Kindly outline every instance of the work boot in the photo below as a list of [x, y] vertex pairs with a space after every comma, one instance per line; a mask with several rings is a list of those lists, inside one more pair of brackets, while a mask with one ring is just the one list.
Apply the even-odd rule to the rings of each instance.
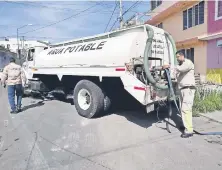
[[9, 113], [13, 114], [17, 114], [17, 111], [15, 110], [13, 110]]
[[177, 125], [176, 127], [179, 131], [184, 132], [185, 131], [185, 127], [182, 125]]
[[193, 133], [184, 133], [180, 136], [183, 138], [188, 138], [193, 136]]
[[17, 108], [17, 113], [21, 112], [23, 110], [21, 108]]
[[16, 109], [17, 113], [21, 112], [22, 111], [21, 106], [18, 106], [17, 104]]
[[182, 131], [186, 130], [185, 129], [185, 128], [182, 124], [180, 127], [179, 125], [179, 130]]

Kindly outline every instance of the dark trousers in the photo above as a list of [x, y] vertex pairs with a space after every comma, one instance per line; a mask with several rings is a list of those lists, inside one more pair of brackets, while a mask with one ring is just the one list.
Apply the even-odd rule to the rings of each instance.
[[12, 111], [15, 111], [16, 110], [15, 99], [15, 94], [17, 97], [17, 108], [19, 108], [20, 110], [21, 106], [23, 92], [23, 88], [22, 84], [18, 84], [16, 85], [8, 85], [8, 98], [10, 106]]

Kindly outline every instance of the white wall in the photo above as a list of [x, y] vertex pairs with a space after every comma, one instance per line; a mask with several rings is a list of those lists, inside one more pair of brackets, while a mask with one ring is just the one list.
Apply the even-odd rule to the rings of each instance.
[[[9, 41], [2, 40], [0, 41], [0, 45], [3, 45], [6, 49], [8, 44], [9, 46], [10, 44], [10, 51], [17, 53], [18, 46], [17, 44], [17, 40], [16, 38], [12, 38], [10, 39], [9, 40]], [[24, 46], [25, 49], [30, 47], [37, 46], [47, 46], [44, 44], [39, 42], [32, 40], [34, 41], [27, 40], [29, 41], [24, 41]], [[23, 48], [22, 44], [23, 42], [21, 41], [19, 41], [19, 48], [21, 49]]]

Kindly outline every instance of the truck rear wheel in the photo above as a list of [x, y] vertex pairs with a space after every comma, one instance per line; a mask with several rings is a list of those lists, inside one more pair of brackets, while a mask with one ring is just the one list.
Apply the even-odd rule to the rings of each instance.
[[104, 101], [104, 110], [105, 112], [109, 111], [109, 110], [111, 106], [111, 99], [107, 96], [105, 96]]
[[99, 86], [92, 82], [87, 80], [82, 80], [78, 82], [74, 90], [74, 104], [79, 115], [80, 115], [87, 118], [91, 118], [96, 117], [103, 111], [104, 111], [104, 95], [101, 88]]

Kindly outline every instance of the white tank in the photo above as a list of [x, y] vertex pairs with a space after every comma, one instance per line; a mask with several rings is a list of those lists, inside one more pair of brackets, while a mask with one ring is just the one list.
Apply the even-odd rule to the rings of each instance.
[[[57, 46], [43, 51], [36, 55], [35, 60], [35, 67], [65, 67], [88, 66], [122, 66], [126, 63], [131, 62], [132, 58], [136, 58], [143, 57], [147, 38], [147, 33], [144, 25], [135, 27], [104, 34], [99, 35], [70, 41], [58, 44], [56, 44]], [[152, 57], [157, 57], [163, 59], [165, 63], [169, 63], [168, 52], [163, 30], [155, 27], [152, 27], [155, 33], [154, 38], [152, 52]], [[151, 65], [160, 65], [159, 61], [154, 60]]]

